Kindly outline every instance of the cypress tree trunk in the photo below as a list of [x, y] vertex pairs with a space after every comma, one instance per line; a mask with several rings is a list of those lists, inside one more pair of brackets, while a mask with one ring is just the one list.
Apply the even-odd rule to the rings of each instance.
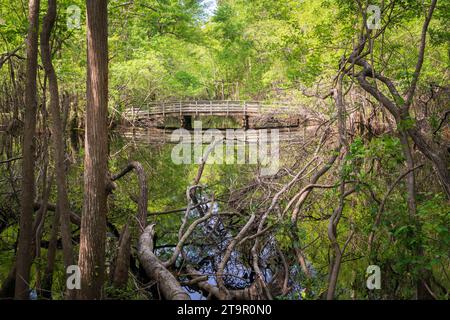
[[54, 149], [57, 193], [57, 210], [60, 216], [61, 232], [63, 248], [63, 255], [65, 268], [74, 264], [73, 249], [71, 235], [70, 216], [69, 201], [67, 191], [67, 187], [65, 161], [64, 127], [61, 115], [62, 114], [59, 101], [59, 93], [57, 77], [52, 63], [50, 43], [50, 37], [56, 18], [56, 0], [48, 0], [48, 10], [43, 22], [41, 37], [41, 54], [45, 72], [48, 77], [49, 81], [51, 122], [53, 134], [52, 135]]
[[26, 70], [27, 76], [25, 92], [25, 102], [24, 125], [23, 143], [22, 154], [23, 158], [22, 167], [22, 190], [19, 243], [16, 264], [16, 274], [15, 299], [29, 299], [29, 288], [30, 270], [32, 261], [31, 256], [32, 231], [34, 207], [35, 185], [35, 160], [34, 156], [35, 152], [35, 141], [37, 98], [37, 67], [39, 16], [40, 0], [29, 0], [29, 14], [28, 16], [29, 24], [26, 49], [27, 55], [27, 63]]
[[107, 0], [87, 0], [87, 102], [86, 117], [84, 175], [84, 204], [81, 225], [80, 242], [79, 263], [81, 274], [81, 288], [78, 298], [83, 299], [100, 299], [102, 295], [102, 288], [105, 277], [105, 249], [106, 227], [107, 197], [106, 183], [107, 179], [107, 158], [108, 154], [107, 143], [107, 112], [108, 90], [108, 57], [107, 34]]

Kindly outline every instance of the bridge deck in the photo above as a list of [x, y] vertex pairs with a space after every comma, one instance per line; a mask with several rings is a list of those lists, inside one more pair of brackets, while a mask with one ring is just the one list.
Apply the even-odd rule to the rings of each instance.
[[302, 112], [300, 106], [286, 103], [276, 103], [266, 104], [261, 102], [247, 101], [176, 101], [172, 102], [152, 102], [141, 108], [130, 108], [125, 111], [124, 116], [127, 119], [134, 120], [146, 118], [154, 116], [162, 116], [205, 115], [215, 115], [219, 116], [238, 115], [257, 115], [268, 114], [291, 115], [298, 115]]

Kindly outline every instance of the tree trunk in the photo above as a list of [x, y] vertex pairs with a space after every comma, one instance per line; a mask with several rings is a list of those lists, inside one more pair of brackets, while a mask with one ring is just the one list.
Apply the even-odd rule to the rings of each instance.
[[[415, 227], [415, 235], [417, 238], [417, 243], [414, 244], [413, 254], [417, 257], [423, 260], [424, 256], [424, 252], [421, 239], [422, 229], [420, 218], [417, 214], [416, 195], [416, 188], [414, 168], [414, 161], [409, 142], [409, 137], [405, 131], [400, 131], [400, 139], [403, 151], [406, 161], [407, 168], [409, 172], [406, 177], [407, 183], [407, 201], [410, 221]], [[428, 291], [425, 285], [429, 280], [429, 274], [427, 270], [423, 268], [417, 277], [416, 282], [416, 299], [421, 300], [429, 300], [433, 299], [432, 295]]]
[[29, 0], [29, 24], [26, 49], [27, 53], [27, 76], [25, 92], [25, 104], [24, 127], [22, 155], [23, 156], [22, 173], [22, 190], [19, 243], [18, 244], [15, 296], [16, 299], [29, 299], [29, 288], [30, 272], [32, 260], [30, 254], [32, 239], [33, 209], [35, 190], [34, 174], [35, 158], [34, 160], [35, 146], [36, 112], [37, 108], [37, 85], [36, 81], [37, 75], [38, 33], [39, 25], [39, 14], [40, 0]]
[[348, 147], [346, 133], [346, 109], [344, 101], [343, 84], [343, 74], [341, 74], [338, 79], [335, 91], [334, 92], [334, 96], [337, 112], [338, 124], [339, 144], [342, 145], [344, 150], [342, 160], [340, 166], [339, 201], [338, 207], [334, 210], [329, 220], [328, 229], [328, 236], [333, 252], [330, 263], [330, 269], [328, 283], [327, 300], [333, 300], [334, 298], [341, 265], [343, 252], [346, 248], [341, 249], [337, 238], [338, 236], [337, 229], [345, 204], [345, 171], [344, 167], [345, 163], [345, 156], [348, 151]]
[[[63, 122], [61, 118], [61, 110], [59, 100], [59, 94], [58, 83], [55, 71], [52, 62], [50, 42], [50, 37], [56, 18], [56, 0], [48, 0], [48, 10], [43, 22], [41, 37], [41, 54], [45, 72], [49, 80], [50, 102], [51, 123], [53, 132], [52, 136], [54, 149], [57, 193], [57, 208], [60, 217], [62, 244], [63, 242], [63, 255], [65, 268], [74, 264], [73, 249], [71, 235], [69, 201], [67, 191], [67, 187], [65, 161], [65, 154], [64, 131]], [[68, 297], [72, 296], [71, 292], [68, 292]]]
[[450, 201], [450, 170], [449, 168], [450, 158], [444, 147], [439, 150], [439, 147], [434, 145], [433, 142], [428, 141], [420, 131], [416, 128], [408, 129], [408, 133], [416, 145], [419, 150], [431, 161], [436, 171], [436, 173], [444, 191], [445, 191], [447, 197]]
[[79, 299], [100, 299], [102, 295], [102, 288], [105, 276], [105, 247], [106, 229], [107, 195], [106, 185], [107, 177], [107, 158], [108, 154], [107, 143], [107, 112], [108, 90], [108, 45], [107, 0], [87, 0], [87, 100], [85, 142], [84, 179], [84, 205], [81, 225], [79, 263], [81, 274], [81, 289], [79, 295]]
[[112, 281], [113, 285], [117, 288], [123, 288], [127, 286], [128, 280], [128, 274], [130, 265], [131, 245], [131, 239], [130, 228], [127, 222], [121, 234], [119, 241], [119, 246], [116, 259], [115, 260], [113, 272], [112, 277]]
[[140, 163], [136, 161], [132, 161], [119, 173], [111, 177], [111, 181], [115, 181], [121, 178], [133, 170], [135, 170], [138, 178], [140, 194], [139, 196], [137, 220], [139, 224], [138, 227], [139, 233], [143, 232], [147, 223], [147, 217], [148, 193], [147, 180], [144, 168]]
[[51, 292], [53, 281], [53, 275], [55, 264], [55, 260], [57, 248], [58, 234], [59, 227], [58, 222], [60, 219], [60, 215], [58, 210], [55, 210], [53, 220], [51, 235], [47, 252], [47, 263], [46, 267], [42, 281], [40, 293], [40, 296], [46, 299], [52, 299], [52, 292]]
[[10, 298], [14, 297], [15, 289], [15, 279], [17, 270], [16, 266], [16, 262], [11, 268], [10, 271], [7, 276], [3, 281], [2, 286], [0, 290], [0, 298]]
[[[127, 223], [124, 228], [120, 236], [118, 252], [112, 272], [112, 281], [114, 286], [118, 288], [126, 286], [128, 279], [128, 271], [130, 267], [131, 244], [132, 236], [129, 223]], [[140, 193], [138, 203], [138, 212], [136, 218], [138, 223], [137, 228], [140, 235], [143, 232], [147, 222], [148, 191], [146, 174], [142, 165], [138, 162], [132, 161], [119, 173], [111, 176], [111, 182], [115, 181], [121, 178], [133, 170], [136, 172], [138, 179]], [[115, 187], [113, 184], [111, 188]]]

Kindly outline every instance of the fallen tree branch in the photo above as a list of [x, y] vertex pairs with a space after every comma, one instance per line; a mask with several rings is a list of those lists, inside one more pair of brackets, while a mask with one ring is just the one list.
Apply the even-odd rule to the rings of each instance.
[[17, 157], [13, 158], [5, 160], [1, 160], [0, 163], [1, 164], [3, 164], [13, 162], [19, 160], [23, 159], [21, 158], [23, 157]]
[[[70, 222], [79, 227], [81, 226], [81, 217], [77, 214], [72, 211], [69, 212], [70, 216]], [[120, 234], [117, 229], [111, 222], [107, 221], [107, 225], [110, 230], [114, 235], [116, 238], [120, 238]], [[48, 203], [47, 206], [47, 210], [50, 211], [54, 212], [56, 209], [56, 205], [54, 204]], [[37, 211], [41, 207], [41, 203], [37, 202], [34, 205], [34, 210]]]
[[194, 231], [194, 230], [198, 225], [207, 220], [212, 216], [214, 205], [214, 195], [213, 195], [207, 214], [200, 218], [194, 221], [188, 228], [184, 234], [182, 234], [177, 245], [176, 246], [174, 251], [170, 259], [163, 263], [164, 267], [168, 267], [175, 263], [185, 243], [189, 237]]
[[[193, 266], [189, 265], [185, 269], [192, 275], [194, 283], [188, 285], [199, 289], [207, 293], [209, 298], [213, 296], [217, 299], [222, 300], [263, 300], [267, 299], [267, 297], [260, 286], [255, 282], [247, 288], [234, 290], [227, 290], [227, 292], [220, 290], [217, 286], [213, 285], [207, 281], [201, 278], [205, 276], [201, 272], [197, 271]], [[283, 291], [281, 282], [279, 284], [279, 279], [284, 278], [282, 273], [278, 273], [272, 278], [274, 279], [271, 283], [267, 284], [267, 286], [272, 296], [276, 296]]]
[[157, 281], [159, 291], [160, 291], [165, 299], [170, 300], [190, 300], [189, 296], [183, 289], [180, 284], [171, 272], [167, 270], [153, 252], [154, 223], [145, 228], [139, 240], [138, 253], [139, 260], [150, 279]]

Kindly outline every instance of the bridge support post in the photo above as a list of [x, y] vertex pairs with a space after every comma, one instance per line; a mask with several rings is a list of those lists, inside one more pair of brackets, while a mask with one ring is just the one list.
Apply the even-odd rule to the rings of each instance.
[[181, 117], [181, 127], [187, 130], [192, 130], [192, 116], [190, 115], [185, 115]]
[[242, 128], [246, 129], [245, 130], [249, 129], [249, 117], [248, 115], [244, 115], [242, 118]]

